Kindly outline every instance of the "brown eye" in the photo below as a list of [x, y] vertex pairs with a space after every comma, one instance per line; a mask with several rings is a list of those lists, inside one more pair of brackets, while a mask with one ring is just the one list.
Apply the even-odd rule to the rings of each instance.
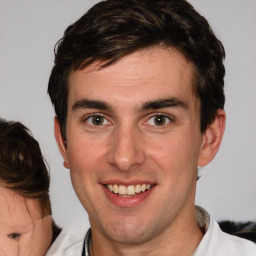
[[7, 237], [11, 238], [9, 239], [15, 239], [13, 240], [19, 241], [20, 238], [22, 234], [20, 233], [10, 233], [12, 234], [8, 234]]
[[98, 126], [96, 125], [102, 125], [104, 121], [104, 118], [101, 116], [93, 116], [92, 119], [93, 126], [94, 125]]
[[147, 120], [146, 124], [151, 126], [154, 127], [159, 127], [163, 126], [164, 127], [170, 123], [171, 122], [173, 122], [173, 119], [170, 117], [163, 114], [157, 114], [153, 116], [152, 116]]
[[108, 121], [104, 116], [100, 115], [93, 115], [89, 117], [85, 120], [88, 125], [89, 123], [89, 125], [94, 127], [99, 126], [107, 126], [111, 124], [112, 123]]
[[164, 116], [156, 116], [155, 115], [154, 120], [155, 125], [160, 126], [164, 125], [166, 122], [166, 117]]

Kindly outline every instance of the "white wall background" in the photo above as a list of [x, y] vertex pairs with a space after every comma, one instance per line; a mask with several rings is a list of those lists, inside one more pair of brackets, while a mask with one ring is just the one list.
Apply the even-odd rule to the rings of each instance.
[[[0, 116], [7, 119], [20, 121], [30, 128], [34, 136], [40, 143], [44, 155], [50, 166], [51, 180], [51, 196], [53, 208], [53, 214], [58, 224], [64, 227], [80, 221], [88, 224], [86, 214], [75, 195], [72, 188], [69, 177], [69, 171], [63, 167], [62, 160], [55, 143], [53, 132], [53, 124], [54, 112], [47, 94], [47, 85], [49, 76], [53, 63], [53, 48], [58, 39], [60, 39], [66, 27], [75, 21], [90, 7], [98, 1], [88, 0], [21, 0], [0, 0]], [[227, 55], [226, 60], [226, 98], [227, 124], [225, 136], [219, 153], [213, 162], [202, 170], [203, 175], [199, 181], [196, 202], [207, 209], [215, 219], [250, 220], [256, 220], [256, 78], [256, 0], [190, 0], [196, 9], [207, 18], [214, 30], [225, 46]]]

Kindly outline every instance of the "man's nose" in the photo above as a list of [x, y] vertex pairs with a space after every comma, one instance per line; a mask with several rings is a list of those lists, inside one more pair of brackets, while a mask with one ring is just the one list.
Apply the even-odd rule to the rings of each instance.
[[108, 158], [109, 163], [117, 167], [121, 171], [128, 171], [135, 168], [141, 166], [145, 161], [145, 153], [143, 149], [142, 136], [143, 136], [140, 131], [133, 127], [120, 127], [114, 131], [113, 131], [111, 147], [109, 151]]

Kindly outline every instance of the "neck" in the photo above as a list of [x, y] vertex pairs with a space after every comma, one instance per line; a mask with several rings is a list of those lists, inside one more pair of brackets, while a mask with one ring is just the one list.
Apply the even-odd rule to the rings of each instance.
[[142, 244], [121, 244], [115, 241], [110, 240], [92, 227], [92, 241], [91, 248], [93, 252], [92, 256], [106, 256], [110, 255], [115, 256], [145, 256], [143, 255], [152, 256], [164, 255], [173, 256], [191, 256], [196, 249], [200, 242], [203, 236], [201, 229], [197, 225], [195, 214], [192, 216], [183, 216], [179, 215], [176, 220], [172, 227], [168, 228], [163, 232], [157, 236], [153, 239]]

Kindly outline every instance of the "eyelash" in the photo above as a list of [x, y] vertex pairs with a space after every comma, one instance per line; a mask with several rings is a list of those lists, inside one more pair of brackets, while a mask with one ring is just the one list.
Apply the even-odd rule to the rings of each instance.
[[10, 233], [12, 234], [8, 234], [7, 237], [14, 240], [19, 241], [19, 240], [22, 235], [22, 233]]

